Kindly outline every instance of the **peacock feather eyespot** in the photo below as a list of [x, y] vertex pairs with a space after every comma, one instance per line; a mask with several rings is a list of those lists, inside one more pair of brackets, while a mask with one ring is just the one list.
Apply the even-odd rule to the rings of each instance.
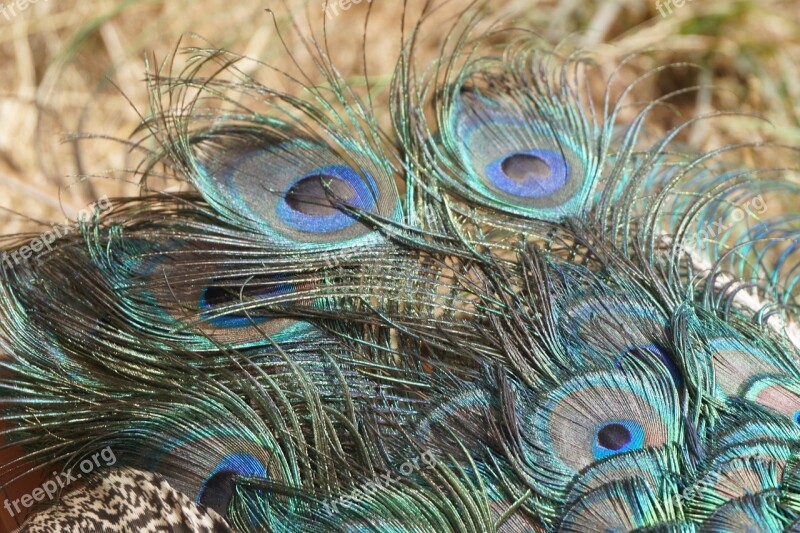
[[566, 185], [569, 174], [568, 164], [561, 153], [553, 150], [542, 150], [532, 149], [503, 156], [488, 165], [484, 171], [489, 181], [502, 191], [514, 196], [524, 198], [545, 198], [551, 196]]
[[249, 227], [273, 241], [299, 247], [337, 247], [367, 238], [375, 233], [360, 217], [367, 214], [382, 219], [399, 221], [402, 216], [394, 174], [378, 156], [354, 143], [348, 143], [345, 154], [317, 141], [299, 138], [233, 144], [224, 151], [215, 146], [203, 148], [203, 143], [198, 146], [196, 184], [203, 197], [223, 215]]
[[250, 284], [242, 286], [221, 285], [212, 280], [210, 285], [201, 289], [198, 305], [199, 310], [204, 311], [200, 316], [211, 325], [222, 328], [238, 328], [265, 323], [269, 318], [256, 314], [237, 311], [226, 311], [220, 312], [221, 308], [243, 303], [249, 299], [268, 298], [293, 293], [294, 285], [287, 283], [282, 283], [269, 287], [254, 287]]
[[800, 414], [800, 384], [794, 379], [780, 375], [769, 375], [760, 378], [750, 383], [743, 395], [744, 398], [783, 415], [794, 422], [798, 422], [798, 414]]
[[[763, 442], [786, 443], [800, 443], [800, 428], [793, 416], [787, 416], [772, 409], [754, 405], [750, 402], [737, 399], [727, 403], [724, 413], [725, 427], [716, 435], [714, 447], [719, 450], [735, 450], [740, 447], [754, 445], [764, 449]], [[744, 455], [752, 455], [751, 451]]]
[[[147, 449], [140, 459], [144, 464], [140, 465], [161, 473], [173, 486], [191, 497], [195, 502], [212, 508], [224, 516], [231, 517], [233, 497], [241, 491], [242, 495], [255, 491], [263, 495], [263, 489], [257, 487], [264, 482], [274, 482], [292, 487], [299, 482], [293, 455], [284, 453], [281, 447], [279, 437], [274, 436], [266, 427], [247, 428], [248, 420], [212, 418], [204, 423], [209, 427], [197, 426], [197, 421], [206, 416], [225, 413], [235, 417], [232, 411], [218, 406], [210, 406], [191, 414], [198, 417], [192, 426], [188, 421], [175, 422], [171, 414], [158, 421], [152, 429], [159, 431], [160, 440], [146, 441]], [[248, 508], [246, 497], [234, 500], [237, 508]], [[240, 479], [249, 479], [255, 482], [252, 487], [241, 484]], [[257, 513], [251, 518], [259, 522], [264, 513]], [[233, 409], [246, 413], [250, 409], [241, 407]]]
[[241, 477], [249, 477], [268, 478], [268, 472], [259, 459], [251, 454], [239, 452], [231, 454], [223, 459], [210, 473], [208, 478], [200, 488], [196, 502], [211, 508], [223, 515], [227, 515], [229, 503], [234, 493], [236, 478]]
[[746, 340], [733, 337], [718, 337], [710, 340], [708, 346], [715, 375], [716, 383], [723, 395], [738, 397], [743, 395], [753, 382], [757, 381], [762, 377], [772, 375], [780, 375], [783, 371], [783, 367], [776, 357], [770, 355], [765, 349], [754, 346]]
[[[653, 448], [647, 448], [640, 446], [634, 450], [628, 443], [629, 449], [606, 455], [602, 458], [614, 457], [609, 460], [599, 460], [594, 464], [583, 470], [575, 477], [565, 501], [569, 503], [576, 501], [587, 493], [601, 486], [613, 481], [639, 479], [651, 487], [659, 487], [668, 480], [677, 478], [680, 474], [680, 466], [673, 460], [674, 454], [678, 447], [672, 446]], [[620, 433], [606, 437], [614, 440], [607, 442], [610, 450], [620, 445], [624, 445], [626, 438], [631, 434], [630, 429], [626, 428], [626, 432], [621, 432], [615, 428], [610, 429]]]
[[585, 148], [582, 137], [571, 138], [565, 125], [566, 120], [555, 103], [549, 109], [547, 102], [537, 106], [527, 102], [519, 102], [509, 96], [505, 99], [472, 93], [459, 95], [450, 111], [443, 139], [453, 144], [457, 165], [466, 174], [455, 185], [473, 198], [476, 193], [489, 205], [502, 211], [547, 220], [557, 220], [578, 212], [585, 202], [594, 186], [595, 158]]
[[[688, 513], [696, 518], [705, 519], [727, 512], [731, 505], [736, 505], [744, 499], [751, 498], [755, 499], [776, 497], [783, 483], [784, 471], [789, 459], [793, 454], [790, 449], [785, 449], [777, 455], [771, 455], [768, 446], [742, 448], [738, 454], [715, 462], [712, 468], [696, 481], [696, 488], [688, 502]], [[782, 531], [784, 528], [768, 528], [763, 531]]]
[[[611, 481], [596, 488], [571, 504], [562, 516], [558, 531], [576, 533], [601, 531], [609, 533], [636, 531], [695, 531], [681, 524], [669, 524], [673, 527], [666, 526], [666, 516], [674, 516], [675, 510], [670, 508], [677, 503], [664, 497], [663, 489], [674, 490], [674, 482], [665, 481], [662, 487], [653, 487], [638, 478]], [[672, 521], [677, 522], [675, 517]]]
[[644, 444], [645, 432], [643, 427], [639, 422], [632, 420], [621, 420], [617, 421], [609, 421], [598, 427], [595, 433], [592, 445], [592, 450], [596, 459], [602, 459], [617, 454], [635, 450], [642, 449]]
[[612, 365], [619, 368], [636, 361], [649, 365], [655, 363], [667, 369], [677, 386], [682, 383], [681, 372], [675, 362], [675, 356], [669, 348], [666, 334], [668, 322], [662, 310], [647, 304], [634, 294], [616, 293], [610, 287], [604, 296], [579, 293], [565, 302], [559, 312], [558, 323], [575, 354], [584, 362], [588, 356], [602, 366]]
[[[650, 366], [634, 370], [627, 366], [578, 375], [552, 390], [544, 391], [538, 401], [519, 403], [517, 411], [531, 417], [528, 427], [533, 429], [532, 446], [526, 449], [526, 462], [534, 479], [550, 479], [549, 490], [567, 491], [570, 484], [580, 480], [581, 473], [598, 468], [600, 462], [614, 461], [649, 450], [665, 449], [681, 442], [678, 402], [674, 385], [666, 372], [655, 372]], [[619, 475], [632, 471], [628, 461]], [[615, 469], [604, 468], [602, 472], [611, 472]]]
[[[305, 328], [304, 323], [283, 316], [273, 308], [287, 302], [296, 302], [295, 295], [314, 287], [313, 281], [289, 281], [286, 274], [261, 274], [264, 269], [257, 259], [252, 262], [253, 275], [243, 277], [230, 271], [230, 262], [241, 259], [241, 250], [234, 247], [212, 247], [207, 244], [176, 242], [137, 257], [128, 263], [128, 272], [121, 280], [120, 286], [130, 301], [128, 313], [162, 327], [164, 340], [171, 341], [178, 339], [202, 349], [213, 349], [221, 343], [242, 347], [263, 344], [265, 334], [278, 336], [291, 334]], [[264, 316], [268, 306], [271, 316]]]
[[285, 195], [277, 206], [277, 216], [286, 224], [300, 231], [314, 233], [328, 233], [342, 230], [357, 223], [357, 218], [336, 207], [339, 203], [361, 211], [371, 212], [375, 207], [376, 188], [372, 179], [368, 174], [357, 172], [350, 167], [339, 165], [330, 165], [313, 170], [297, 179], [288, 187]]

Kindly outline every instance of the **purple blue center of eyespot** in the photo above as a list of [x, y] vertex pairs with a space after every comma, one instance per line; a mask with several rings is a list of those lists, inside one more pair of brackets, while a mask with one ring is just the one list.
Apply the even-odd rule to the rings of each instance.
[[358, 221], [336, 205], [340, 203], [359, 210], [370, 211], [374, 209], [378, 189], [369, 175], [343, 165], [328, 165], [314, 170], [298, 178], [290, 184], [277, 206], [277, 214], [283, 223], [299, 231], [315, 233], [328, 233], [343, 230]]
[[233, 453], [222, 460], [209, 475], [199, 492], [196, 502], [200, 504], [211, 508], [224, 515], [227, 515], [227, 507], [234, 490], [235, 478], [240, 476], [245, 477], [254, 477], [267, 478], [268, 474], [261, 461], [251, 454], [245, 453]]
[[793, 416], [793, 420], [794, 420], [796, 424], [800, 425], [800, 411], [796, 411]]
[[569, 172], [568, 164], [561, 152], [555, 150], [533, 149], [505, 155], [486, 166], [485, 171], [488, 180], [496, 187], [502, 191], [514, 196], [526, 198], [546, 198], [552, 196], [566, 185]]
[[595, 458], [600, 459], [614, 455], [643, 448], [644, 443], [645, 433], [643, 427], [637, 422], [630, 420], [618, 420], [614, 421], [609, 421], [597, 427], [592, 444], [592, 451]]
[[249, 298], [268, 298], [290, 293], [296, 289], [292, 283], [277, 283], [267, 286], [245, 285], [244, 289], [234, 285], [217, 285], [212, 283], [201, 291], [198, 309], [209, 312], [200, 315], [211, 325], [222, 328], [241, 328], [266, 322], [268, 318], [241, 311], [235, 311], [220, 315], [216, 313], [223, 307], [242, 303]]

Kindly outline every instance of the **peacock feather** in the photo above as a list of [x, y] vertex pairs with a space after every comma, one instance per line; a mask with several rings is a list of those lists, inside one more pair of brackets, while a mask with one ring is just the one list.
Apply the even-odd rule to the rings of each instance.
[[[379, 127], [371, 91], [342, 77], [317, 41], [307, 42], [324, 85], [293, 79], [302, 91], [284, 92], [262, 85], [237, 65], [245, 58], [214, 49], [194, 49], [186, 71], [174, 73], [165, 62], [148, 77], [152, 109], [141, 130], [159, 145], [138, 169], [143, 180], [162, 173], [189, 183], [192, 189], [115, 199], [112, 210], [96, 211], [37, 261], [0, 265], [0, 346], [10, 359], [0, 361], [3, 435], [28, 453], [3, 469], [15, 478], [40, 468], [75, 469], [94, 451], [113, 449], [116, 464], [32, 519], [27, 531], [42, 531], [82, 508], [81, 531], [145, 530], [144, 523], [123, 520], [137, 505], [173, 529], [176, 505], [186, 530], [396, 532], [776, 531], [800, 528], [800, 392], [798, 227], [796, 214], [762, 218], [764, 204], [800, 193], [785, 171], [741, 167], [734, 147], [696, 154], [675, 141], [697, 117], [654, 139], [647, 128], [650, 115], [669, 100], [631, 103], [633, 87], [668, 67], [656, 68], [615, 93], [615, 78], [602, 79], [585, 54], [553, 50], [523, 31], [477, 35], [478, 11], [470, 9], [446, 38], [441, 59], [423, 68], [414, 58], [424, 21], [408, 31], [390, 87], [391, 132]], [[724, 229], [701, 243], [695, 235], [730, 217]], [[84, 512], [114, 499], [94, 520]], [[501, 52], [490, 42], [499, 35], [508, 37]], [[597, 105], [596, 87], [608, 87]]]

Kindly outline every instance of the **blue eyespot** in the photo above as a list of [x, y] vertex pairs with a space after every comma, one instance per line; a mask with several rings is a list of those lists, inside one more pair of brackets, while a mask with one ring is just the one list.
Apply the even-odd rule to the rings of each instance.
[[561, 152], [554, 150], [535, 149], [526, 151], [515, 152], [498, 159], [486, 166], [485, 172], [491, 183], [499, 189], [514, 196], [526, 198], [545, 198], [550, 197], [566, 185], [569, 173], [568, 164]]
[[793, 417], [793, 418], [796, 424], [800, 425], [800, 411], [796, 411]]
[[621, 420], [608, 422], [598, 427], [595, 434], [592, 446], [592, 451], [595, 458], [600, 459], [621, 453], [643, 448], [645, 432], [642, 426], [637, 422], [629, 420]]
[[227, 514], [227, 508], [234, 490], [235, 478], [239, 476], [248, 477], [256, 477], [267, 478], [268, 474], [262, 463], [253, 455], [246, 453], [234, 453], [223, 459], [210, 474], [200, 490], [196, 502], [202, 505], [212, 508], [224, 516]]
[[277, 213], [281, 221], [296, 230], [314, 233], [328, 233], [342, 230], [357, 222], [355, 218], [334, 206], [337, 201], [365, 211], [374, 211], [377, 188], [369, 174], [358, 172], [351, 167], [340, 165], [329, 165], [314, 170], [296, 179], [289, 187], [277, 206]]
[[240, 288], [233, 285], [216, 285], [212, 284], [202, 289], [199, 302], [199, 309], [210, 312], [200, 315], [211, 325], [222, 328], [241, 328], [266, 322], [268, 318], [242, 312], [233, 312], [222, 315], [217, 315], [213, 312], [227, 305], [240, 303], [240, 298], [264, 298], [293, 292], [296, 288], [290, 283], [279, 283], [268, 287], [248, 286], [240, 293]]

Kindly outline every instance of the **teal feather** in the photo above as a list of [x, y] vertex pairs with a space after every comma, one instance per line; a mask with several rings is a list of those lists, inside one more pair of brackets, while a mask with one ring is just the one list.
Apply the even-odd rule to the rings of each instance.
[[[114, 209], [84, 221], [36, 263], [0, 264], [0, 347], [10, 358], [0, 362], [0, 419], [4, 438], [29, 452], [1, 470], [13, 477], [39, 466], [74, 465], [87, 450], [110, 446], [122, 467], [155, 472], [193, 501], [222, 515], [238, 531], [734, 531], [741, 525], [768, 531], [796, 527], [800, 513], [800, 352], [793, 331], [798, 318], [797, 216], [770, 217], [756, 208], [701, 242], [694, 238], [703, 228], [734, 217], [738, 206], [799, 192], [775, 170], [740, 169], [729, 148], [696, 155], [675, 140], [698, 116], [648, 144], [648, 116], [662, 101], [644, 103], [625, 124], [619, 117], [635, 84], [595, 109], [588, 94], [592, 70], [580, 55], [562, 58], [526, 35], [497, 55], [468, 39], [473, 22], [466, 14], [442, 58], [427, 70], [414, 65], [415, 30], [405, 45], [390, 91], [393, 131], [381, 131], [368, 93], [348, 84], [321, 53], [316, 60], [325, 85], [301, 85], [303, 98], [262, 86], [235, 66], [235, 56], [197, 49], [186, 73], [153, 73], [153, 111], [142, 127], [160, 146], [140, 167], [144, 179], [161, 171], [188, 182], [194, 192], [114, 200]], [[218, 88], [258, 100], [258, 110], [172, 109], [160, 96], [181, 101], [189, 87], [231, 103]], [[437, 460], [431, 468], [405, 468], [423, 453]]]
[[636, 479], [608, 483], [587, 494], [569, 508], [563, 516], [559, 529], [566, 532], [605, 531], [625, 531], [646, 530], [657, 527], [663, 531], [694, 531], [691, 527], [683, 523], [680, 506], [675, 505], [675, 500], [669, 498], [669, 489], [664, 489], [665, 495], [661, 495], [652, 488]]
[[738, 531], [778, 531], [782, 530], [793, 531], [792, 527], [785, 516], [776, 508], [776, 499], [773, 494], [760, 497], [747, 497], [727, 504], [720, 509], [705, 522], [703, 531], [712, 531], [724, 533], [732, 533]]
[[[296, 138], [290, 129], [271, 136], [265, 127], [218, 132], [191, 140], [197, 167], [195, 184], [209, 204], [239, 227], [261, 233], [271, 241], [319, 247], [380, 238], [369, 226], [359, 221], [358, 212], [382, 219], [400, 220], [400, 206], [392, 168], [378, 155], [354, 141], [341, 140], [341, 150], [346, 156], [338, 154], [323, 142]], [[270, 176], [266, 184], [264, 176]]]
[[554, 499], [561, 499], [570, 482], [576, 480], [584, 470], [600, 461], [614, 462], [616, 455], [627, 459], [626, 454], [648, 449], [665, 448], [682, 443], [682, 439], [677, 396], [672, 383], [666, 376], [650, 375], [646, 368], [636, 373], [623, 369], [587, 373], [566, 381], [558, 388], [542, 390], [540, 396], [534, 399], [521, 394], [515, 409], [521, 427], [529, 428], [520, 438], [520, 461], [524, 462], [534, 483], [535, 490]]

